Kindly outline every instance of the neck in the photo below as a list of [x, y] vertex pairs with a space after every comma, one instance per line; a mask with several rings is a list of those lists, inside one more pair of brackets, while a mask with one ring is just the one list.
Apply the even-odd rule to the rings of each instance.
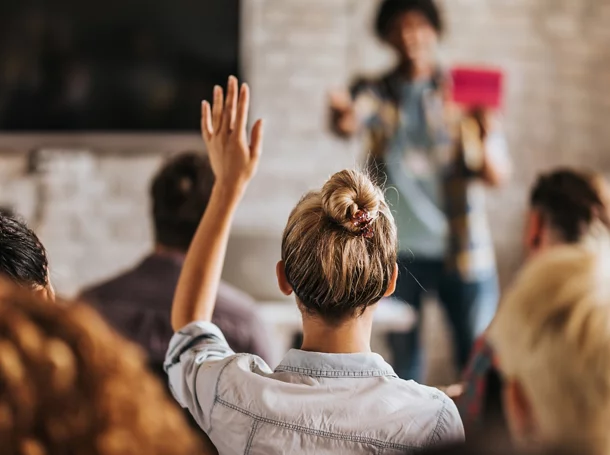
[[154, 248], [154, 254], [161, 256], [175, 258], [184, 260], [186, 254], [184, 251], [157, 243]]
[[375, 306], [373, 305], [366, 310], [360, 317], [353, 317], [337, 325], [330, 325], [323, 321], [320, 317], [303, 314], [303, 343], [301, 349], [305, 351], [327, 353], [367, 353], [371, 352], [370, 343], [372, 328], [372, 322]]
[[435, 69], [435, 64], [431, 61], [425, 61], [417, 62], [410, 60], [404, 60], [399, 67], [399, 72], [406, 80], [411, 81], [415, 81], [431, 79], [434, 75]]

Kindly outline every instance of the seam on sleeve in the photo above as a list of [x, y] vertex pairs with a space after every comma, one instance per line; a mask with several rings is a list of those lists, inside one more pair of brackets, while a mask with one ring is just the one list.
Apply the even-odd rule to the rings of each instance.
[[253, 422], [252, 428], [248, 439], [244, 453], [244, 455], [249, 455], [255, 434], [257, 431], [260, 423], [256, 418]]
[[216, 379], [216, 382], [214, 386], [214, 398], [210, 409], [209, 416], [209, 425], [207, 433], [211, 433], [213, 429], [213, 423], [212, 416], [214, 409], [216, 405], [219, 400], [219, 384], [225, 370], [229, 366], [237, 360], [242, 357], [249, 355], [250, 354], [238, 354], [234, 356], [229, 361], [225, 363], [220, 370]]
[[448, 426], [447, 417], [447, 402], [445, 398], [441, 397], [442, 405], [440, 410], [437, 415], [437, 423], [434, 430], [430, 436], [426, 444], [426, 448], [432, 445], [435, 445], [440, 442], [440, 432], [445, 430]]

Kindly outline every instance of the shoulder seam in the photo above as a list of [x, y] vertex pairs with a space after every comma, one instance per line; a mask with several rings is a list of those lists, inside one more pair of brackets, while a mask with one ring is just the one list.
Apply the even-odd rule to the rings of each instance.
[[442, 395], [439, 397], [441, 398], [442, 406], [440, 410], [437, 415], [437, 422], [433, 432], [427, 442], [426, 446], [430, 446], [435, 444], [439, 442], [439, 435], [441, 428], [447, 425], [446, 419], [447, 405], [447, 399]]
[[216, 405], [220, 400], [219, 393], [218, 391], [221, 378], [226, 368], [236, 361], [236, 360], [249, 354], [237, 354], [232, 356], [231, 360], [225, 363], [220, 370], [214, 386], [215, 387], [214, 392], [214, 400], [210, 409], [209, 418], [210, 424], [207, 432], [209, 433], [212, 431], [213, 423], [212, 415]]

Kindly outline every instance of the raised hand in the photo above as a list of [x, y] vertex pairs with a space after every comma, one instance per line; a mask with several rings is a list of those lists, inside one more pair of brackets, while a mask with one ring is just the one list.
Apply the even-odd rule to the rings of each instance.
[[248, 143], [247, 126], [250, 94], [248, 86], [243, 83], [238, 91], [238, 80], [231, 75], [228, 82], [226, 98], [223, 102], [223, 89], [217, 85], [214, 89], [213, 107], [206, 100], [202, 104], [202, 112], [201, 123], [202, 135], [208, 151], [210, 162], [216, 178], [217, 185], [224, 188], [243, 191], [255, 173], [261, 152], [263, 140], [263, 121], [259, 120], [254, 124], [251, 134], [251, 141]]
[[246, 186], [255, 173], [261, 152], [263, 137], [263, 121], [257, 121], [252, 129], [251, 140], [249, 144], [246, 130], [249, 104], [249, 90], [246, 84], [242, 85], [238, 95], [238, 80], [234, 77], [229, 77], [226, 99], [223, 103], [223, 90], [215, 86], [213, 106], [206, 102], [202, 103], [201, 129], [216, 181], [207, 207], [188, 251], [175, 292], [172, 314], [172, 325], [176, 331], [194, 320], [210, 321], [213, 313], [222, 271], [232, 220]]
[[329, 98], [328, 98], [331, 115], [331, 127], [335, 133], [341, 136], [346, 137], [350, 136], [356, 132], [358, 126], [355, 109], [350, 94], [345, 90], [340, 90], [329, 93]]

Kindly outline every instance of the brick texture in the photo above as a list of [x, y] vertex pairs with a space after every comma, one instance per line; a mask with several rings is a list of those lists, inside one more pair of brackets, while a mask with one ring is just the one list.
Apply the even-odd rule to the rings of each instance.
[[[281, 229], [292, 206], [306, 189], [320, 185], [331, 172], [359, 164], [360, 146], [336, 140], [327, 133], [326, 94], [330, 88], [344, 86], [357, 72], [376, 73], [391, 65], [392, 55], [371, 36], [371, 21], [377, 0], [244, 0], [243, 4], [242, 59], [243, 73], [253, 87], [253, 115], [267, 118], [266, 150], [260, 171], [239, 211], [226, 269], [227, 278], [261, 298], [277, 298], [272, 269], [278, 254]], [[504, 189], [490, 192], [490, 211], [504, 282], [520, 262], [519, 241], [527, 190], [537, 172], [556, 164], [577, 164], [608, 172], [610, 168], [610, 154], [606, 152], [610, 131], [605, 124], [610, 112], [610, 95], [604, 84], [610, 61], [610, 0], [441, 0], [449, 24], [441, 55], [447, 63], [501, 65], [506, 71], [508, 80], [505, 122], [516, 170], [514, 181]], [[126, 268], [151, 247], [151, 233], [148, 214], [147, 183], [165, 153], [199, 144], [196, 135], [177, 139], [137, 138], [138, 146], [109, 146], [93, 137], [72, 148], [73, 138], [57, 139], [0, 137], [0, 205], [13, 205], [37, 229], [50, 251], [54, 281], [62, 293], [73, 295], [79, 287]], [[32, 158], [28, 151], [51, 142], [55, 145]]]

